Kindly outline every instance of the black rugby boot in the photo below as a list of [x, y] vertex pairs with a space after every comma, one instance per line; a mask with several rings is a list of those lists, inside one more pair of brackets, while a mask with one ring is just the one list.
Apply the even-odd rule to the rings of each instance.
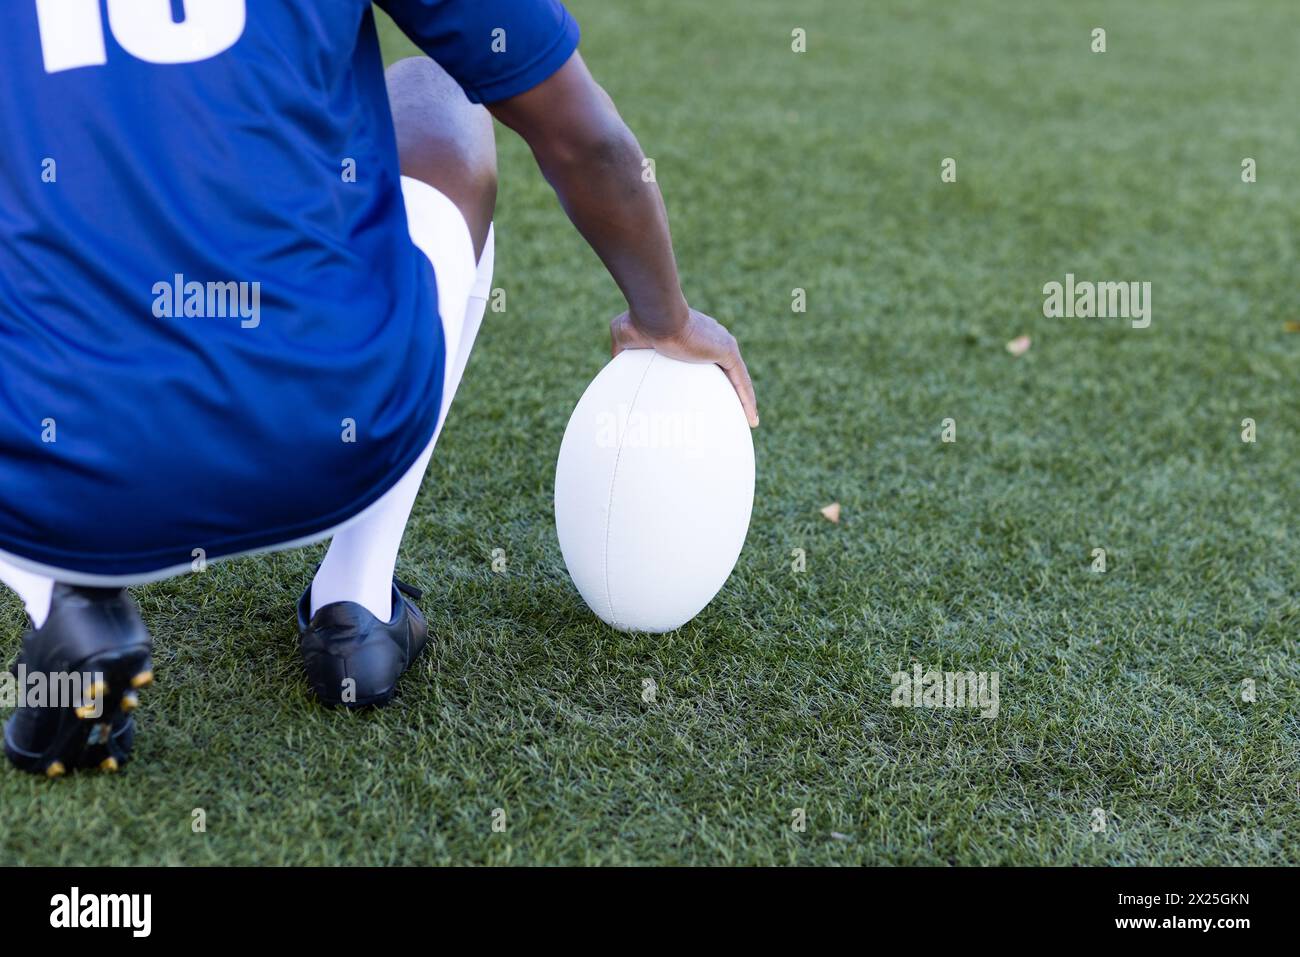
[[407, 596], [419, 600], [421, 592], [394, 579], [391, 621], [382, 622], [360, 604], [344, 601], [325, 605], [310, 616], [310, 585], [296, 605], [302, 658], [310, 686], [319, 700], [326, 705], [356, 708], [387, 703], [393, 695], [397, 680], [417, 658], [427, 642], [428, 628], [424, 617]]
[[97, 768], [110, 772], [118, 770], [131, 756], [135, 727], [131, 713], [138, 705], [138, 691], [152, 682], [151, 638], [130, 595], [123, 589], [54, 585], [49, 615], [43, 625], [26, 633], [12, 672], [20, 682], [19, 707], [4, 726], [4, 748], [9, 761], [22, 770], [57, 777], [76, 768]]

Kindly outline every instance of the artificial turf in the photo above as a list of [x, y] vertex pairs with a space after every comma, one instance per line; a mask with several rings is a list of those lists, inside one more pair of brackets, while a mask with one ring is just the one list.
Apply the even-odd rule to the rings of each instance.
[[[1270, 0], [1154, 2], [665, 0], [652, 4], [571, 0], [584, 29], [584, 55], [656, 161], [691, 302], [732, 325], [759, 389], [758, 484], [749, 541], [729, 585], [699, 618], [670, 636], [623, 635], [605, 628], [582, 604], [565, 573], [552, 525], [552, 470], [568, 413], [607, 355], [607, 319], [621, 307], [615, 288], [566, 222], [522, 144], [501, 130], [497, 281], [508, 305], [489, 317], [407, 533], [398, 574], [422, 587], [435, 641], [386, 711], [328, 712], [310, 700], [298, 663], [292, 608], [322, 549], [237, 560], [135, 592], [156, 639], [157, 684], [144, 699], [135, 761], [119, 776], [84, 774], [57, 781], [0, 773], [0, 863], [230, 864], [471, 863], [1293, 864], [1300, 853], [1298, 472], [1300, 456], [1295, 280], [1300, 214], [1300, 62], [1294, 44], [1300, 9]], [[1080, 279], [1152, 282], [1152, 323], [1043, 317], [1043, 285], [1070, 272]], [[891, 675], [913, 666], [1000, 674], [999, 713], [891, 707]], [[11, 595], [0, 598], [0, 653], [12, 659], [24, 616]], [[385, 24], [388, 59], [410, 52]], [[1016, 358], [1003, 345], [1025, 333], [1033, 346]], [[1242, 158], [1258, 161], [1258, 182], [1242, 183]], [[1091, 52], [1093, 27], [1107, 29], [1107, 52]], [[940, 181], [943, 158], [957, 160], [957, 182]], [[843, 504], [838, 525], [818, 514], [832, 500]], [[793, 29], [807, 30], [807, 53], [791, 51]], [[1257, 422], [1257, 442], [1241, 441], [1242, 419]], [[1107, 549], [1107, 571], [1093, 571], [1093, 549]], [[792, 311], [794, 289], [806, 290], [807, 312]]]

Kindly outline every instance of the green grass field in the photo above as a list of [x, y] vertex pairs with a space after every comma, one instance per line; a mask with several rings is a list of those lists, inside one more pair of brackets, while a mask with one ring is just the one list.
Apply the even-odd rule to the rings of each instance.
[[[135, 761], [123, 774], [56, 781], [0, 773], [0, 864], [501, 864], [1283, 864], [1300, 858], [1300, 553], [1296, 541], [1300, 439], [1294, 285], [1300, 224], [1300, 59], [1294, 50], [1300, 10], [1279, 0], [1112, 2], [665, 0], [654, 5], [571, 0], [584, 29], [584, 54], [656, 161], [691, 302], [729, 323], [743, 344], [759, 393], [758, 484], [749, 541], [728, 587], [695, 622], [667, 637], [615, 634], [586, 611], [566, 575], [551, 520], [554, 461], [569, 411], [607, 356], [607, 319], [622, 307], [614, 286], [567, 223], [522, 144], [502, 130], [497, 283], [509, 309], [489, 316], [406, 538], [398, 574], [422, 587], [436, 642], [382, 713], [330, 713], [312, 703], [299, 670], [292, 607], [322, 548], [236, 561], [136, 592], [156, 640], [159, 682], [145, 700]], [[913, 666], [1000, 673], [1000, 713], [890, 707], [891, 673]], [[1078, 279], [1152, 282], [1153, 323], [1043, 317], [1043, 284]], [[0, 652], [13, 659], [22, 609], [8, 593], [0, 602]], [[1017, 359], [1003, 345], [1024, 333], [1034, 344]], [[1107, 29], [1107, 52], [1090, 52], [1092, 28]], [[1258, 160], [1258, 182], [1242, 183], [1242, 158]], [[943, 158], [957, 159], [957, 183], [940, 182]], [[791, 52], [792, 29], [807, 29], [808, 52]], [[832, 500], [844, 505], [838, 526], [818, 514]], [[807, 290], [807, 312], [791, 311], [792, 289]], [[1257, 442], [1241, 441], [1242, 419], [1257, 421]], [[1093, 548], [1107, 549], [1107, 572], [1092, 571]], [[410, 50], [388, 29], [390, 60]], [[956, 420], [957, 442], [940, 441], [945, 418]], [[641, 701], [645, 678], [657, 682], [657, 702]]]

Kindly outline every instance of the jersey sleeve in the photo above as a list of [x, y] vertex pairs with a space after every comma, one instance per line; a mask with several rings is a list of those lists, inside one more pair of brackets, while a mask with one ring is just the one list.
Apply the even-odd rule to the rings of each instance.
[[501, 101], [533, 88], [559, 70], [579, 47], [579, 26], [559, 0], [376, 0], [402, 30], [458, 82], [472, 102], [487, 103]]

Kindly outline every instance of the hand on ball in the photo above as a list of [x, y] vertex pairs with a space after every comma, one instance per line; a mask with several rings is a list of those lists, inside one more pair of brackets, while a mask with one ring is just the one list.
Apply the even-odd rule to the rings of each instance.
[[750, 427], [757, 428], [759, 420], [754, 389], [736, 339], [730, 332], [713, 318], [694, 309], [689, 309], [687, 321], [677, 333], [666, 337], [653, 338], [639, 329], [632, 313], [625, 312], [611, 320], [612, 357], [625, 350], [651, 348], [668, 357], [688, 362], [716, 364], [723, 370], [739, 397]]

